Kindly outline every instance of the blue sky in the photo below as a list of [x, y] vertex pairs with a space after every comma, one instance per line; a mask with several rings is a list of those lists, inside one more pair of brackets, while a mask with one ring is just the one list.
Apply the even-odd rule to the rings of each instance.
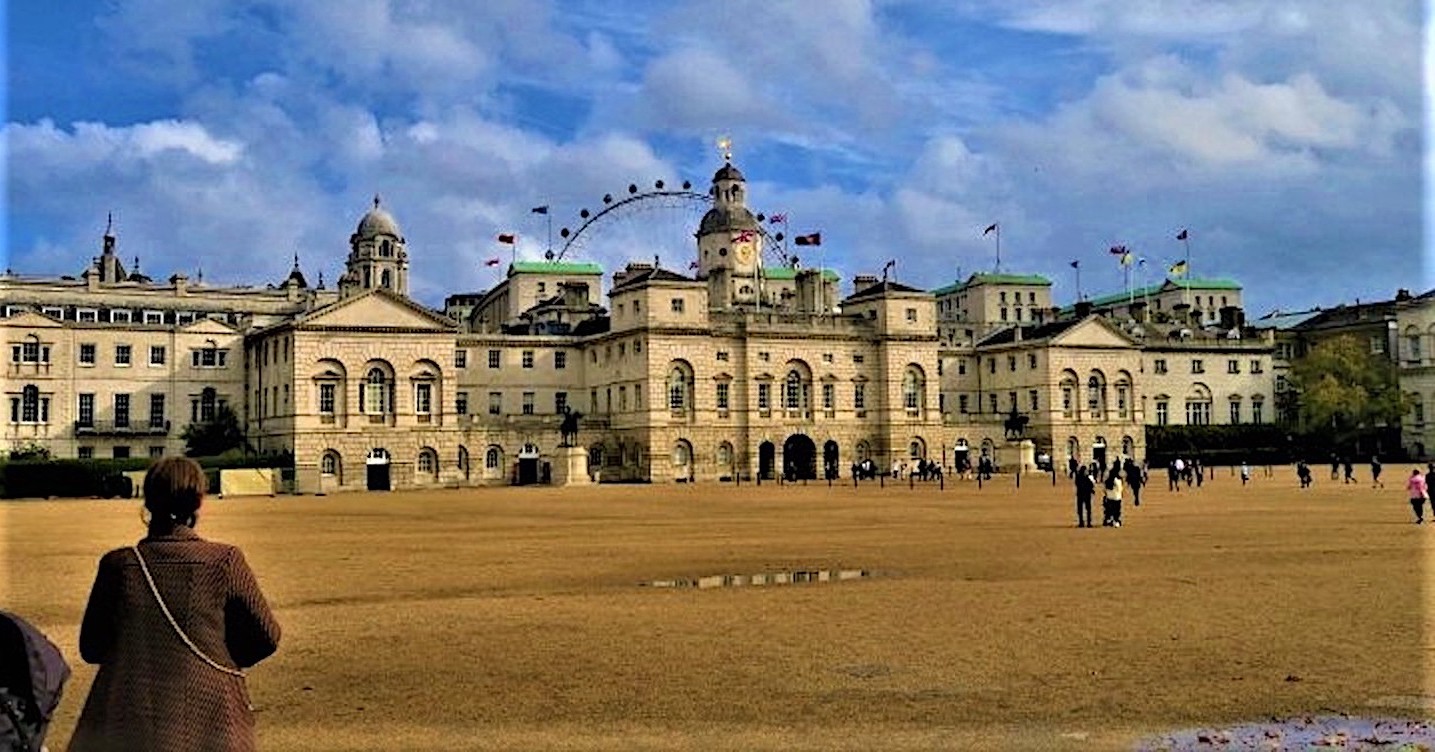
[[[1397, 288], [1435, 287], [1425, 251], [1425, 16], [1421, 0], [957, 0], [940, 3], [887, 0], [575, 1], [285, 0], [56, 0], [8, 7], [5, 262], [18, 273], [77, 274], [97, 251], [108, 212], [114, 213], [121, 252], [153, 277], [200, 270], [211, 283], [264, 284], [285, 277], [297, 252], [309, 278], [338, 279], [352, 229], [378, 192], [408, 237], [414, 295], [434, 305], [447, 293], [484, 289], [495, 282], [496, 233], [519, 232], [519, 256], [539, 258], [547, 244], [545, 223], [528, 209], [549, 203], [555, 233], [630, 185], [691, 182], [702, 191], [720, 162], [716, 140], [729, 135], [756, 210], [788, 213], [793, 233], [822, 232], [819, 262], [850, 278], [897, 258], [897, 279], [927, 289], [994, 266], [994, 238], [981, 229], [1000, 221], [1003, 270], [1048, 275], [1058, 302], [1075, 298], [1070, 261], [1081, 259], [1083, 293], [1118, 292], [1124, 279], [1106, 248], [1123, 243], [1148, 260], [1150, 282], [1183, 254], [1174, 234], [1189, 227], [1194, 272], [1242, 281], [1250, 314], [1392, 296]], [[686, 270], [698, 208], [682, 202], [647, 202], [596, 223], [569, 255], [615, 268], [631, 259]]]

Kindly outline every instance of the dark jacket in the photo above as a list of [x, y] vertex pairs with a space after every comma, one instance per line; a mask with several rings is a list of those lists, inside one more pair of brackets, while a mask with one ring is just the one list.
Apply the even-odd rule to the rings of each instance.
[[[176, 633], [155, 600], [132, 550], [122, 547], [102, 557], [81, 626], [79, 643], [82, 659], [100, 666], [69, 747], [72, 752], [99, 750], [255, 750], [254, 720], [244, 679], [215, 669], [193, 654]], [[178, 526], [170, 533], [146, 537], [138, 546], [174, 619], [198, 648], [211, 659], [230, 668], [248, 668], [275, 652], [281, 632], [242, 553], [236, 547], [202, 540], [189, 527]]]
[[0, 749], [30, 752], [40, 751], [70, 671], [60, 651], [43, 633], [20, 617], [0, 610]]
[[1089, 500], [1093, 498], [1095, 490], [1095, 483], [1092, 476], [1078, 474], [1075, 479], [1075, 483], [1077, 498], [1083, 500]]

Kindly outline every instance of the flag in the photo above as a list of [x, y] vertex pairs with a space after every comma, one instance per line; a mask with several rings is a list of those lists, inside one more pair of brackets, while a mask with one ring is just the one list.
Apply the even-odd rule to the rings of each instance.
[[497, 242], [504, 244], [512, 245], [516, 243], [516, 235], [511, 233], [502, 233], [497, 235]]
[[795, 244], [799, 246], [821, 246], [821, 232], [804, 235], [795, 237]]
[[485, 266], [491, 267], [499, 265], [501, 262], [498, 257], [494, 257], [488, 259], [484, 262]]
[[1128, 252], [1124, 253], [1120, 260], [1120, 264], [1125, 267], [1131, 266], [1134, 262], [1134, 255]]
[[998, 229], [998, 223], [994, 223], [985, 228], [983, 235], [984, 236]]
[[1176, 263], [1169, 268], [1168, 273], [1171, 276], [1182, 276], [1186, 274], [1188, 269], [1188, 265], [1184, 260]]
[[785, 224], [787, 221], [787, 215], [784, 213], [780, 213], [778, 214], [774, 214], [769, 218], [769, 222], [775, 224], [781, 223]]
[[1137, 263], [1138, 267], [1143, 267], [1146, 263], [1146, 259], [1142, 256], [1138, 261]]
[[1187, 229], [1182, 229], [1176, 236], [1177, 241], [1178, 240], [1186, 241], [1188, 237], [1188, 233]]
[[541, 206], [534, 207], [531, 209], [531, 213], [547, 215], [549, 212], [549, 205], [543, 205]]
[[1123, 245], [1116, 245], [1109, 248], [1109, 253], [1113, 255], [1123, 255], [1128, 253], [1128, 249]]
[[691, 261], [688, 267], [690, 269], [699, 269], [699, 262], [696, 260]]
[[1070, 262], [1070, 266], [1075, 269], [1079, 269], [1079, 260], [1074, 260]]
[[729, 238], [733, 242], [744, 242], [753, 240], [757, 234], [751, 230], [743, 230], [733, 235]]

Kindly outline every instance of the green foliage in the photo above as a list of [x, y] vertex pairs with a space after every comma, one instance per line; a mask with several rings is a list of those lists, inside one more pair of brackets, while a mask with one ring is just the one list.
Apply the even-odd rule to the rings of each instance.
[[247, 452], [252, 451], [238, 417], [232, 409], [225, 405], [218, 408], [212, 420], [188, 425], [181, 434], [181, 438], [186, 442], [186, 455], [192, 457], [217, 457], [236, 450]]
[[[129, 496], [128, 480], [120, 473], [146, 470], [153, 461], [148, 458], [119, 459], [28, 461], [13, 461], [0, 464], [0, 494], [7, 498], [32, 498], [63, 497], [73, 498]], [[205, 469], [211, 493], [218, 493], [218, 474], [221, 469], [293, 467], [293, 455], [286, 452], [277, 454], [242, 456], [237, 453], [228, 456], [196, 459]]]
[[1289, 455], [1299, 452], [1299, 446], [1281, 427], [1269, 424], [1237, 424], [1233, 425], [1174, 425], [1146, 427], [1146, 457], [1152, 467], [1164, 466], [1177, 456], [1185, 459], [1198, 458], [1208, 466], [1239, 464], [1244, 461], [1254, 464], [1265, 464], [1289, 461]]
[[33, 440], [23, 444], [9, 452], [9, 460], [14, 461], [44, 461], [51, 459], [51, 452], [47, 447]]
[[1364, 429], [1396, 424], [1409, 408], [1408, 399], [1399, 388], [1395, 366], [1382, 355], [1372, 353], [1354, 336], [1346, 335], [1323, 342], [1292, 364], [1291, 383], [1298, 393], [1299, 415], [1305, 429], [1310, 432], [1327, 435], [1336, 442], [1343, 441]]

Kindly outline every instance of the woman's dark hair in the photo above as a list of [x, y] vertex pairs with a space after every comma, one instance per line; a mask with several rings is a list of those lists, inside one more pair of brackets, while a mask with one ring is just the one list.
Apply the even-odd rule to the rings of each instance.
[[154, 523], [182, 524], [192, 527], [197, 520], [197, 511], [200, 505], [206, 485], [204, 473], [199, 464], [186, 457], [173, 456], [160, 459], [153, 464], [146, 473], [143, 489], [146, 507], [154, 517]]

